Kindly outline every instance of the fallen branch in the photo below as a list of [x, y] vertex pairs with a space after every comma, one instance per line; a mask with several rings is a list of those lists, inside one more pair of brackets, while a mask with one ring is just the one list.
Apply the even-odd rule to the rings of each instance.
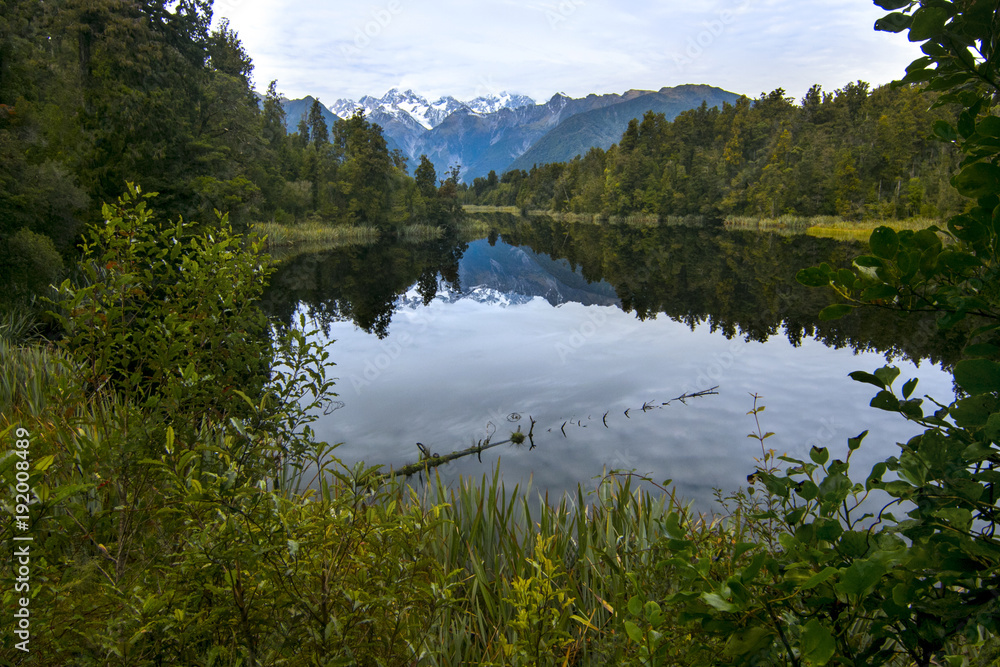
[[[421, 459], [417, 462], [405, 465], [395, 470], [380, 474], [379, 479], [387, 479], [394, 476], [403, 476], [408, 477], [419, 473], [428, 471], [452, 460], [471, 455], [477, 455], [481, 462], [481, 453], [487, 449], [512, 442], [510, 438], [495, 443], [490, 441], [491, 434], [485, 440], [481, 440], [477, 445], [443, 455], [432, 453], [423, 443], [416, 443], [421, 452]], [[717, 385], [708, 389], [691, 393], [686, 393], [662, 403], [659, 407], [648, 401], [643, 406], [643, 412], [653, 409], [665, 407], [676, 401], [686, 404], [687, 399], [719, 394]], [[528, 434], [534, 449], [534, 444], [532, 436], [536, 421], [528, 415], [532, 426]], [[563, 423], [561, 430], [564, 437], [568, 437], [564, 429], [569, 422], [568, 420]], [[607, 428], [607, 411], [602, 421]], [[625, 410], [625, 416], [629, 418], [630, 408]], [[578, 425], [583, 426], [579, 419]]]

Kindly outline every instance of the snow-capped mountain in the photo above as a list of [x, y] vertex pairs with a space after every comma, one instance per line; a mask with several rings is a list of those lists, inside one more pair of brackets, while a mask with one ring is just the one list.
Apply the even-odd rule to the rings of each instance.
[[[390, 149], [400, 149], [412, 170], [420, 156], [426, 155], [440, 175], [456, 166], [460, 167], [460, 178], [468, 184], [494, 170], [498, 175], [512, 169], [529, 170], [535, 165], [566, 161], [595, 147], [606, 149], [620, 139], [630, 120], [641, 118], [647, 112], [663, 113], [668, 121], [684, 110], [696, 108], [704, 102], [710, 107], [736, 103], [738, 95], [704, 84], [684, 84], [657, 90], [629, 90], [622, 94], [610, 93], [573, 98], [559, 92], [542, 104], [528, 97], [505, 92], [483, 95], [464, 102], [448, 95], [432, 102], [411, 90], [392, 89], [381, 97], [365, 96], [358, 100], [340, 99], [329, 108], [339, 118], [349, 118], [357, 110], [364, 110], [369, 121], [381, 126]], [[289, 112], [289, 130], [293, 131], [301, 111]], [[313, 101], [309, 97], [304, 101], [289, 101], [286, 106], [291, 109], [294, 105]]]
[[365, 96], [359, 100], [339, 99], [329, 108], [333, 113], [342, 118], [348, 117], [361, 108], [368, 117], [392, 117], [404, 122], [411, 119], [428, 131], [435, 128], [449, 116], [458, 111], [476, 114], [490, 114], [504, 108], [514, 109], [535, 104], [534, 100], [526, 96], [503, 92], [497, 95], [480, 96], [468, 102], [462, 102], [448, 95], [431, 102], [411, 90], [401, 91], [394, 88], [380, 98]]
[[537, 103], [531, 98], [523, 95], [513, 94], [503, 91], [498, 94], [491, 94], [477, 97], [465, 103], [467, 107], [477, 114], [488, 114], [493, 113], [505, 108], [514, 110], [523, 107], [535, 105]]

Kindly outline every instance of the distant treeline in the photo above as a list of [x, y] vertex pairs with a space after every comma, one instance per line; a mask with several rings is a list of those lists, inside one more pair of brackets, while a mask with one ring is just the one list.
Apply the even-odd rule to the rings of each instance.
[[861, 80], [831, 94], [814, 85], [797, 105], [781, 88], [754, 100], [745, 97], [720, 109], [703, 104], [668, 122], [662, 114], [647, 113], [642, 120], [631, 121], [620, 142], [606, 151], [596, 148], [566, 163], [554, 163], [475, 179], [466, 196], [469, 203], [615, 215], [634, 214], [726, 216], [837, 215], [847, 218], [898, 218], [946, 215], [962, 207], [962, 201], [948, 183], [958, 161], [953, 147], [932, 136], [936, 120], [956, 121], [950, 108], [932, 108], [934, 97], [915, 88], [882, 86], [872, 90]]
[[305, 119], [289, 119], [298, 132], [286, 133], [283, 111], [274, 82], [263, 99], [253, 91], [251, 59], [225, 20], [213, 28], [211, 2], [88, 0], [7, 0], [0, 15], [0, 282], [19, 284], [27, 294], [56, 277], [63, 257], [69, 258], [85, 224], [100, 219], [102, 204], [115, 201], [132, 181], [148, 192], [157, 192], [156, 213], [167, 220], [182, 217], [213, 225], [218, 210], [239, 228], [260, 219], [289, 222], [313, 216], [342, 223], [387, 225], [406, 216], [434, 218], [450, 208], [458, 187], [452, 178], [439, 201], [437, 175], [424, 169], [421, 184], [406, 174], [406, 159], [388, 151], [380, 128], [359, 115], [329, 128], [316, 107]]

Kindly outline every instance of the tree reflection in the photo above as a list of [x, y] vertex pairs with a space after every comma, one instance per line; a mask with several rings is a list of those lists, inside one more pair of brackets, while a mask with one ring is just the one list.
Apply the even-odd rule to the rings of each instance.
[[372, 245], [353, 245], [295, 257], [280, 264], [264, 297], [264, 309], [283, 324], [290, 325], [299, 306], [327, 333], [333, 321], [352, 321], [360, 328], [381, 338], [388, 336], [390, 323], [399, 297], [415, 285], [424, 305], [429, 304], [440, 289], [460, 291], [458, 266], [467, 245], [451, 235], [438, 240], [416, 243], [402, 243], [384, 240]]
[[[819, 322], [816, 314], [831, 301], [829, 292], [798, 285], [794, 275], [801, 268], [820, 264], [847, 265], [860, 251], [858, 244], [801, 236], [782, 236], [706, 227], [676, 226], [635, 227], [624, 225], [567, 223], [544, 217], [526, 218], [499, 214], [487, 216], [490, 246], [502, 241], [566, 262], [588, 282], [606, 281], [615, 289], [622, 308], [643, 320], [665, 315], [692, 328], [704, 324], [726, 336], [761, 342], [782, 334], [795, 346], [812, 337], [829, 346], [948, 364], [957, 358], [965, 337], [961, 331], [940, 332], [930, 318], [884, 310], [860, 309], [839, 321]], [[266, 295], [266, 306], [272, 314], [289, 324], [300, 302], [322, 327], [333, 321], [350, 320], [366, 331], [385, 338], [399, 297], [415, 286], [425, 306], [443, 289], [460, 292], [459, 265], [468, 246], [453, 235], [433, 242], [407, 244], [385, 241], [369, 246], [354, 246], [298, 257], [281, 264]]]

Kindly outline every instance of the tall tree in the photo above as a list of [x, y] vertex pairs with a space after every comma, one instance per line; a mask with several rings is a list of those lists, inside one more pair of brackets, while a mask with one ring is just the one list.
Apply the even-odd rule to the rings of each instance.
[[323, 107], [318, 99], [314, 99], [308, 114], [307, 124], [309, 129], [309, 134], [314, 144], [318, 147], [328, 143], [330, 138], [330, 132], [322, 112]]

